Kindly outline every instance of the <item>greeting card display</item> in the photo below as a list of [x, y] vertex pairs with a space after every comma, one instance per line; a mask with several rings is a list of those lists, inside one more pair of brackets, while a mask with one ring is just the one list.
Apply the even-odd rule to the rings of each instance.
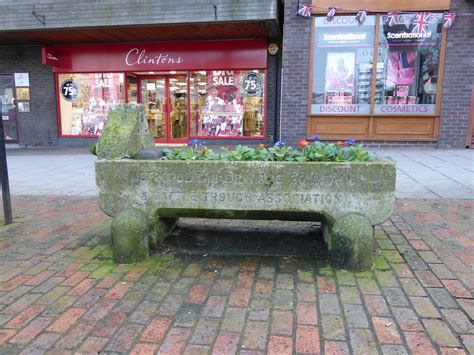
[[202, 107], [202, 117], [199, 132], [199, 136], [242, 136], [243, 132], [243, 110], [241, 93], [239, 87], [241, 76], [239, 71], [208, 71], [206, 78], [206, 105]]
[[355, 52], [331, 52], [327, 54], [326, 69], [325, 94], [325, 103], [335, 105], [345, 105], [353, 103], [354, 91], [354, 78], [355, 56]]

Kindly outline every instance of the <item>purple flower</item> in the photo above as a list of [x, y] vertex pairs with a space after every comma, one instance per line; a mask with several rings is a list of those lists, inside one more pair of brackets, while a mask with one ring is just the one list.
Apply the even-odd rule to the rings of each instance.
[[286, 143], [284, 141], [280, 140], [278, 141], [273, 145], [277, 147], [282, 147], [286, 145]]
[[356, 144], [356, 140], [345, 140], [344, 143], [348, 146], [352, 146]]
[[206, 146], [206, 142], [205, 141], [201, 141], [201, 143], [200, 141], [198, 145], [201, 146], [199, 147]]
[[320, 141], [320, 137], [318, 136], [314, 136], [313, 135], [312, 140], [316, 141]]
[[194, 140], [190, 140], [188, 144], [188, 146], [192, 146], [199, 145], [199, 142], [201, 142], [197, 139], [192, 139]]

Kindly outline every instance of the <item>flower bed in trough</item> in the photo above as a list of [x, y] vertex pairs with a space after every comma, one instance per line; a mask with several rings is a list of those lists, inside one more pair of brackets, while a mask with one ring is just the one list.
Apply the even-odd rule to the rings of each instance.
[[150, 145], [143, 108], [135, 105], [119, 105], [109, 116], [109, 125], [100, 137], [97, 149], [96, 174], [100, 207], [107, 215], [112, 216], [112, 241], [114, 260], [121, 263], [130, 263], [145, 259], [153, 248], [170, 234], [180, 217], [251, 219], [273, 219], [322, 222], [323, 234], [333, 262], [338, 266], [354, 270], [368, 270], [372, 267], [373, 253], [374, 225], [381, 224], [389, 218], [394, 205], [395, 167], [393, 163], [372, 158], [357, 145], [316, 143], [303, 145], [300, 150], [284, 146], [250, 148], [241, 146], [217, 155], [204, 145], [194, 141], [189, 147], [166, 152], [161, 160], [141, 160], [131, 159], [142, 149]]

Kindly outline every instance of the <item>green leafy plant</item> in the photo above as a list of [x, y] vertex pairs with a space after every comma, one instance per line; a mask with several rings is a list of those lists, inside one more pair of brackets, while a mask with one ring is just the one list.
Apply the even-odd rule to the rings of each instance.
[[219, 154], [215, 154], [211, 149], [206, 148], [206, 143], [202, 141], [195, 140], [191, 141], [187, 147], [182, 147], [174, 149], [167, 149], [163, 150], [163, 155], [162, 160], [215, 160], [220, 158]]
[[266, 148], [262, 143], [256, 148], [241, 145], [237, 145], [232, 151], [230, 148], [223, 147], [224, 153], [218, 154], [207, 148], [205, 142], [197, 140], [191, 141], [188, 146], [175, 149], [168, 149], [163, 151], [164, 155], [162, 160], [215, 160], [238, 161], [279, 161], [312, 162], [316, 161], [325, 162], [336, 162], [359, 161], [369, 162], [377, 159], [372, 156], [353, 140], [340, 141], [336, 143], [324, 143], [319, 140], [319, 137], [313, 137], [312, 144], [305, 140], [299, 141], [300, 150], [287, 145], [282, 141], [276, 142], [274, 146]]

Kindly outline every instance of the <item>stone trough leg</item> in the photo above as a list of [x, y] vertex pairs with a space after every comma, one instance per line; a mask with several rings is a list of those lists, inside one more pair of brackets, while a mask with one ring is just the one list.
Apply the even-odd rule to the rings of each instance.
[[352, 213], [339, 218], [332, 226], [328, 226], [326, 230], [327, 235], [325, 239], [328, 245], [329, 252], [333, 263], [336, 266], [355, 271], [367, 271], [371, 269], [373, 264], [374, 229], [371, 223], [364, 215], [360, 214]]
[[117, 263], [125, 263], [125, 264], [138, 262], [144, 260], [149, 257], [149, 242], [150, 230], [146, 215], [143, 211], [136, 209], [131, 209], [120, 212], [120, 213], [113, 217], [111, 232], [112, 232], [112, 240], [113, 260]]

